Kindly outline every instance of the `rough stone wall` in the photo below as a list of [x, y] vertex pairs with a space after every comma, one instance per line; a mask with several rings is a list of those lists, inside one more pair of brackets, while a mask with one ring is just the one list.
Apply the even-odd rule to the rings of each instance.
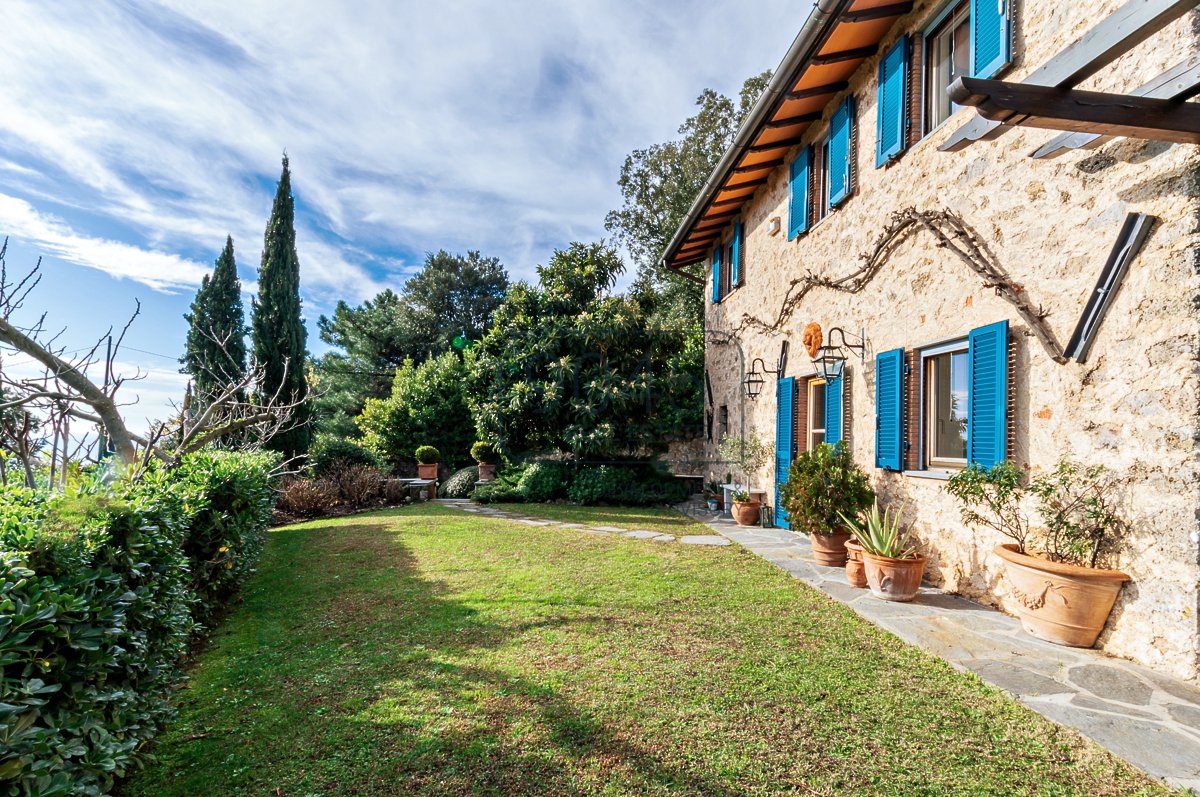
[[[772, 368], [783, 338], [792, 341], [788, 375], [801, 376], [814, 371], [800, 342], [801, 328], [810, 321], [856, 333], [864, 327], [870, 345], [865, 363], [848, 361], [852, 404], [845, 423], [857, 460], [871, 472], [884, 500], [906, 503], [916, 531], [931, 555], [926, 577], [934, 583], [1010, 610], [1015, 606], [992, 547], [1004, 539], [988, 531], [965, 528], [941, 480], [874, 470], [874, 354], [897, 347], [909, 349], [964, 336], [973, 328], [1008, 318], [1016, 353], [1012, 459], [1033, 469], [1051, 467], [1063, 454], [1106, 465], [1124, 480], [1123, 507], [1134, 531], [1117, 564], [1132, 576], [1099, 643], [1105, 650], [1189, 679], [1200, 675], [1200, 469], [1197, 462], [1200, 322], [1199, 147], [1116, 139], [1093, 150], [1070, 151], [1054, 159], [1033, 160], [1027, 156], [1055, 132], [1017, 129], [951, 154], [936, 148], [975, 113], [965, 108], [886, 168], [874, 168], [877, 58], [866, 62], [850, 83], [857, 105], [857, 193], [803, 237], [789, 243], [784, 232], [768, 235], [768, 221], [778, 215], [787, 224], [787, 167], [781, 167], [745, 208], [745, 284], [708, 311], [707, 361], [716, 405], [729, 405], [731, 434], [742, 424], [773, 442], [775, 401], [770, 380], [756, 402], [747, 401], [739, 385], [744, 364], [759, 356]], [[1096, 337], [1087, 364], [1055, 364], [1014, 310], [925, 232], [906, 238], [863, 292], [852, 296], [819, 287], [807, 295], [779, 334], [765, 335], [750, 329], [723, 343], [721, 332], [736, 328], [746, 314], [773, 321], [791, 280], [806, 272], [837, 277], [851, 270], [872, 245], [893, 212], [905, 207], [954, 210], [981, 236], [998, 262], [1050, 313], [1047, 320], [1062, 345], [1070, 336], [1128, 211], [1146, 212], [1161, 219], [1133, 264]], [[1050, 3], [1018, 2], [1014, 65], [1004, 79], [1020, 80], [1120, 5], [1120, 0]], [[1197, 51], [1196, 18], [1177, 22], [1089, 81], [1084, 88], [1126, 92]], [[881, 42], [880, 53], [904, 32], [920, 29], [937, 6], [922, 2]], [[769, 488], [773, 481], [770, 465], [761, 470], [756, 486]], [[807, 133], [811, 140], [827, 130], [828, 114]]]

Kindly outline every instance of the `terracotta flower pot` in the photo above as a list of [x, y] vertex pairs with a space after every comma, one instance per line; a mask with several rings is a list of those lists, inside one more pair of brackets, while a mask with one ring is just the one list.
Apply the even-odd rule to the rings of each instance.
[[996, 547], [993, 552], [1006, 563], [1006, 572], [1018, 605], [1017, 612], [1025, 631], [1034, 637], [1058, 644], [1077, 647], [1093, 647], [1104, 626], [1122, 586], [1130, 577], [1123, 572], [1058, 563], [1019, 553], [1015, 544], [1003, 544]]
[[738, 526], [758, 526], [761, 521], [761, 502], [754, 500], [745, 502], [739, 501], [732, 501], [732, 515]]
[[841, 567], [845, 565], [847, 560], [846, 544], [851, 538], [850, 533], [837, 533], [832, 535], [810, 534], [814, 558], [818, 564], [833, 567]]
[[439, 467], [437, 463], [418, 463], [418, 477], [421, 479], [437, 480]]
[[496, 463], [478, 463], [478, 480], [484, 482], [494, 480], [496, 473]]
[[866, 578], [871, 591], [874, 596], [886, 601], [905, 602], [913, 600], [919, 589], [927, 557], [922, 556], [906, 559], [876, 556], [864, 550], [863, 555]]
[[845, 544], [847, 554], [846, 571], [847, 580], [850, 585], [860, 589], [868, 587], [863, 556], [864, 550], [856, 540], [852, 539]]

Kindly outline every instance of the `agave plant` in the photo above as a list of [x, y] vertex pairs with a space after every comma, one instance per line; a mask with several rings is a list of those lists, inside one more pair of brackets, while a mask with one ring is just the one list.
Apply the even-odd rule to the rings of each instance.
[[895, 511], [887, 507], [881, 514], [878, 502], [875, 502], [870, 510], [863, 513], [861, 519], [852, 519], [839, 512], [839, 515], [850, 529], [856, 539], [866, 551], [876, 556], [901, 559], [917, 558], [916, 546], [912, 544], [908, 531], [901, 528], [903, 505]]

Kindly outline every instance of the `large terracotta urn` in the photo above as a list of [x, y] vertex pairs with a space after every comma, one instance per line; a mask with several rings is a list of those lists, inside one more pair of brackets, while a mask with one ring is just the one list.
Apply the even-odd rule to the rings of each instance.
[[1034, 637], [1058, 644], [1076, 647], [1092, 647], [1103, 629], [1122, 586], [1130, 577], [1123, 572], [1058, 563], [1021, 553], [1015, 544], [1002, 544], [993, 550], [1006, 564], [1006, 572], [1017, 606], [1017, 612], [1025, 631]]
[[927, 557], [919, 556], [911, 558], [897, 558], [878, 556], [864, 550], [863, 555], [866, 578], [871, 591], [874, 596], [886, 601], [899, 602], [907, 602], [914, 599], [919, 590]]
[[738, 526], [758, 526], [761, 522], [761, 502], [757, 500], [743, 501], [735, 501], [732, 501], [732, 508], [731, 513]]

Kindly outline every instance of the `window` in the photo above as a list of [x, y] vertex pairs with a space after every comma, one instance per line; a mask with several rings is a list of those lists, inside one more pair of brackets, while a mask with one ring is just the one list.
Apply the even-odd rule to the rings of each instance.
[[729, 433], [729, 417], [727, 405], [720, 405], [718, 414], [719, 428], [719, 435], [718, 440], [724, 440]]
[[952, 103], [946, 91], [958, 77], [970, 74], [971, 56], [970, 4], [964, 1], [952, 6], [946, 14], [925, 36], [925, 79], [924, 92], [925, 100], [923, 132], [928, 133], [948, 119], [959, 106]]
[[807, 450], [811, 450], [825, 441], [825, 398], [826, 386], [823, 379], [813, 378], [808, 381], [807, 412]]
[[957, 343], [922, 352], [922, 375], [924, 447], [926, 466], [934, 468], [965, 468], [967, 459], [969, 365], [967, 341]]
[[726, 244], [723, 251], [722, 264], [729, 264], [721, 269], [720, 280], [720, 296], [723, 298], [729, 294], [732, 288], [733, 259], [732, 254], [732, 244]]
[[813, 186], [812, 195], [814, 199], [812, 206], [812, 220], [814, 225], [827, 216], [829, 209], [829, 182], [828, 178], [829, 148], [828, 134], [826, 136], [814, 144], [814, 153]]

